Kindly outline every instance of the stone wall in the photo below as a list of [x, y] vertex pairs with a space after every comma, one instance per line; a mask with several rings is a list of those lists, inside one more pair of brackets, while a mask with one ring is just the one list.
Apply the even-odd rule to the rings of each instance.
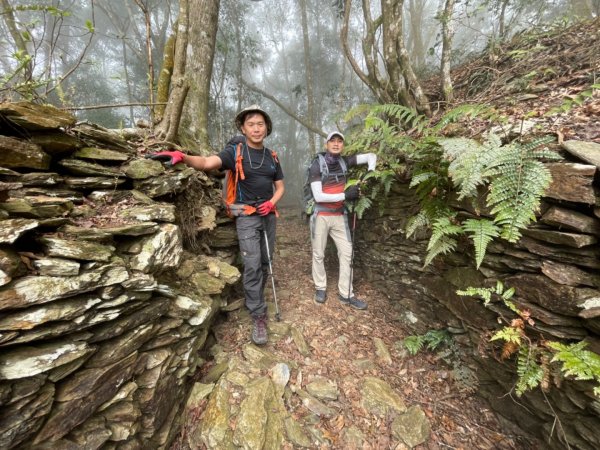
[[504, 242], [491, 245], [480, 270], [476, 270], [470, 248], [466, 245], [448, 258], [435, 260], [428, 268], [423, 268], [428, 236], [423, 233], [415, 239], [406, 239], [404, 231], [407, 219], [418, 210], [416, 199], [405, 183], [397, 182], [387, 200], [384, 216], [379, 216], [375, 209], [357, 226], [357, 277], [365, 276], [390, 297], [390, 306], [397, 309], [399, 317], [418, 335], [432, 329], [445, 328], [455, 334], [456, 341], [465, 345], [469, 355], [466, 362], [477, 376], [479, 393], [487, 399], [494, 410], [526, 431], [549, 441], [552, 448], [565, 448], [564, 435], [573, 449], [591, 449], [600, 447], [600, 399], [593, 396], [591, 383], [564, 380], [561, 389], [554, 387], [546, 394], [537, 389], [517, 398], [512, 389], [516, 380], [515, 360], [501, 360], [497, 347], [489, 343], [490, 331], [499, 329], [497, 320], [499, 313], [511, 318], [511, 312], [497, 302], [486, 308], [480, 300], [456, 296], [455, 290], [471, 286], [482, 286], [487, 282], [498, 280], [516, 288], [515, 303], [522, 309], [528, 308], [535, 323], [527, 332], [551, 340], [586, 340], [589, 344], [588, 349], [600, 354], [600, 250], [597, 243], [600, 232], [600, 203], [596, 173], [600, 163], [600, 145], [592, 143], [568, 142], [563, 145], [568, 152], [566, 161], [550, 165], [554, 181], [548, 191], [536, 224], [524, 233], [524, 237], [514, 246]]
[[[236, 241], [232, 224], [217, 218], [218, 193], [208, 177], [191, 169], [165, 171], [161, 163], [139, 157], [137, 149], [115, 132], [85, 124], [76, 125], [73, 117], [49, 107], [21, 104], [0, 104], [0, 448], [128, 449], [166, 448], [178, 429], [182, 404], [190, 388], [189, 378], [203, 362], [199, 353], [207, 339], [213, 318], [225, 301], [230, 288], [241, 276], [233, 264]], [[185, 251], [181, 223], [185, 217], [187, 234], [199, 239], [196, 247], [205, 251]], [[178, 194], [193, 189], [199, 196], [191, 207], [177, 200]]]

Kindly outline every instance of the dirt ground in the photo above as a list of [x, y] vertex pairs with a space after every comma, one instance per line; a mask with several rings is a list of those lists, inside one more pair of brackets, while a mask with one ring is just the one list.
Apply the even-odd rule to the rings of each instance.
[[[365, 437], [364, 449], [399, 449], [408, 448], [393, 439], [389, 423], [366, 412], [360, 406], [359, 381], [366, 376], [375, 376], [388, 382], [404, 399], [407, 406], [420, 405], [431, 423], [431, 433], [427, 442], [414, 448], [431, 450], [446, 449], [534, 449], [542, 447], [528, 439], [507, 433], [484, 400], [455, 383], [451, 374], [452, 367], [447, 364], [435, 353], [423, 352], [411, 357], [402, 345], [402, 339], [410, 334], [397, 319], [398, 313], [388, 299], [367, 282], [358, 280], [354, 289], [357, 296], [368, 303], [368, 311], [358, 311], [341, 304], [337, 298], [337, 258], [334, 251], [328, 251], [326, 260], [328, 268], [328, 293], [326, 304], [316, 304], [313, 300], [314, 291], [311, 276], [311, 253], [308, 226], [296, 213], [285, 211], [278, 223], [278, 234], [274, 270], [278, 300], [282, 321], [300, 329], [310, 349], [310, 355], [306, 357], [301, 355], [291, 337], [268, 343], [266, 349], [280, 357], [298, 363], [298, 369], [292, 370], [291, 380], [302, 385], [304, 380], [320, 376], [336, 381], [341, 393], [336, 405], [341, 413], [334, 419], [321, 418], [317, 426], [329, 442], [319, 448], [344, 448], [339, 439], [344, 428], [353, 425], [359, 428]], [[219, 343], [227, 353], [241, 354], [242, 346], [249, 341], [250, 320], [241, 320], [239, 311], [217, 325], [216, 334]], [[292, 397], [285, 406], [298, 421], [310, 414], [299, 399]], [[374, 338], [380, 338], [385, 344], [391, 356], [391, 363], [382, 361], [375, 352]], [[270, 314], [274, 312], [271, 293], [269, 294]]]

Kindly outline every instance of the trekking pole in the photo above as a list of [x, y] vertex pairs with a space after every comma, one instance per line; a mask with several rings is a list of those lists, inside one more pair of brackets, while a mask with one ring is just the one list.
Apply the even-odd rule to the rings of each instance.
[[270, 253], [268, 237], [266, 226], [266, 216], [263, 220], [263, 229], [266, 247], [268, 258], [269, 269], [269, 273], [271, 280], [273, 292], [273, 296], [276, 310], [275, 317], [276, 321], [280, 321], [281, 319], [277, 299], [274, 279], [271, 258], [271, 253]]
[[[354, 238], [356, 225], [356, 221], [357, 217], [356, 210], [357, 199], [352, 201], [352, 226], [350, 229], [351, 252], [350, 269], [349, 285], [348, 294], [348, 298], [351, 298], [352, 289], [353, 273], [354, 245]], [[365, 174], [361, 175], [358, 183], [359, 185], [364, 182]]]
[[356, 210], [355, 212], [357, 200], [353, 200], [352, 205], [352, 226], [350, 229], [351, 253], [350, 268], [350, 272], [348, 292], [348, 299], [350, 299], [352, 292], [353, 270], [354, 248], [354, 236], [356, 224]]

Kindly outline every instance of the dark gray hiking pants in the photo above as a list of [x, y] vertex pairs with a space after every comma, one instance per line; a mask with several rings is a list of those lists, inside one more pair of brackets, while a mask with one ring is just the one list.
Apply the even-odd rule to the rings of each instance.
[[264, 289], [269, 272], [268, 265], [268, 258], [263, 230], [267, 230], [269, 249], [272, 257], [274, 251], [276, 226], [276, 217], [274, 213], [266, 216], [253, 215], [249, 216], [240, 216], [235, 219], [240, 251], [244, 265], [243, 280], [246, 306], [253, 317], [266, 313], [267, 307], [264, 298]]

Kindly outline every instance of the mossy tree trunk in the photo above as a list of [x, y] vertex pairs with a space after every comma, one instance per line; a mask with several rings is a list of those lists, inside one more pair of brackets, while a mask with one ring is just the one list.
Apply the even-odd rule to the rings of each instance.
[[[157, 84], [157, 103], [159, 103], [155, 108], [154, 121], [159, 124], [164, 116], [166, 105], [159, 104], [168, 102], [169, 96], [169, 89], [172, 77], [174, 66], [175, 45], [176, 41], [176, 34], [172, 34], [167, 40], [165, 45], [161, 71], [160, 71]], [[177, 28], [177, 23], [175, 27]]]
[[220, 0], [201, 0], [193, 2], [193, 7], [189, 12], [189, 44], [185, 71], [188, 84], [190, 88], [190, 94], [184, 107], [180, 135], [180, 141], [188, 148], [196, 147], [200, 152], [205, 152], [210, 149], [208, 126], [210, 91], [217, 32]]
[[188, 22], [189, 0], [179, 0], [179, 15], [177, 23], [176, 39], [174, 57], [173, 74], [171, 80], [171, 89], [168, 102], [165, 109], [162, 119], [156, 128], [157, 135], [167, 141], [172, 142], [176, 140], [184, 104], [189, 88], [189, 84], [185, 77], [186, 61], [186, 50], [188, 42]]

